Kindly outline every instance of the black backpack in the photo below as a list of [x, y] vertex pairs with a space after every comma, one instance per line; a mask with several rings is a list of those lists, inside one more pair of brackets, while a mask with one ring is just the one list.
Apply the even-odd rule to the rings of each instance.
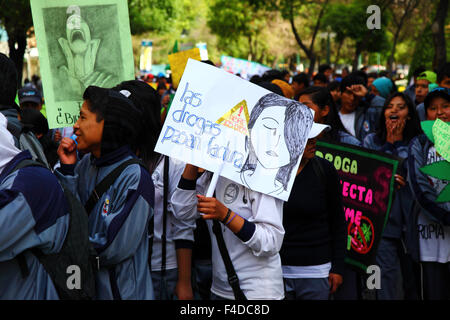
[[[45, 254], [37, 247], [26, 250], [30, 252], [36, 257], [46, 270], [52, 280], [60, 299], [63, 300], [90, 300], [94, 299], [96, 294], [95, 285], [95, 275], [99, 267], [99, 258], [89, 239], [88, 228], [88, 216], [84, 207], [80, 201], [66, 188], [62, 185], [65, 197], [69, 206], [69, 224], [67, 234], [61, 249], [58, 253], [50, 254]], [[23, 277], [28, 276], [29, 272], [28, 266], [24, 255], [26, 251], [20, 254], [16, 257]], [[46, 167], [42, 164], [32, 160], [24, 160], [16, 166], [12, 172], [28, 166], [35, 166]], [[76, 274], [79, 270], [80, 279], [80, 287], [73, 288], [73, 282], [71, 285], [71, 276]], [[78, 270], [68, 268], [71, 266], [75, 266], [79, 268]]]
[[[68, 231], [62, 247], [58, 253], [52, 254], [44, 254], [39, 248], [32, 248], [28, 250], [36, 256], [51, 278], [61, 300], [90, 300], [94, 299], [96, 295], [95, 284], [95, 276], [100, 267], [100, 260], [95, 249], [89, 239], [88, 222], [89, 215], [98, 201], [127, 166], [133, 164], [138, 164], [146, 168], [145, 164], [141, 160], [133, 158], [124, 162], [116, 168], [99, 183], [95, 187], [90, 197], [84, 206], [64, 185], [62, 185], [66, 199], [69, 205], [70, 217]], [[81, 274], [80, 288], [69, 288], [68, 283], [70, 279], [71, 275], [68, 271], [68, 266], [78, 266]], [[23, 252], [16, 257], [19, 263], [23, 276], [28, 276], [28, 268], [24, 254]], [[33, 160], [23, 160], [13, 171], [28, 166], [45, 166]], [[116, 282], [114, 278], [111, 278], [111, 283], [113, 294], [115, 299], [120, 299]], [[150, 222], [149, 229], [153, 234], [153, 218]]]

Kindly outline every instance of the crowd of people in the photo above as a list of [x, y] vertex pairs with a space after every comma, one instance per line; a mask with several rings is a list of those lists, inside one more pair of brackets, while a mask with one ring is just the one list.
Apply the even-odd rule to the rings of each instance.
[[322, 65], [311, 80], [306, 73], [292, 74], [286, 71], [271, 70], [252, 77], [249, 81], [280, 96], [297, 101], [314, 110], [314, 122], [319, 125], [309, 135], [288, 201], [283, 201], [220, 177], [212, 197], [205, 196], [213, 174], [188, 163], [157, 154], [154, 149], [176, 89], [165, 76], [158, 77], [156, 91], [145, 78], [122, 82], [111, 88], [89, 87], [85, 90], [79, 117], [72, 128], [50, 129], [42, 107], [43, 103], [42, 90], [29, 81], [18, 91], [17, 74], [13, 61], [0, 53], [0, 299], [62, 299], [61, 291], [51, 273], [42, 262], [42, 256], [59, 254], [73, 230], [73, 213], [66, 194], [70, 192], [84, 207], [88, 216], [88, 235], [96, 257], [94, 299], [107, 300], [133, 299], [142, 300], [241, 300], [246, 299], [295, 300], [367, 300], [365, 276], [345, 262], [347, 237], [346, 222], [338, 173], [331, 163], [315, 155], [317, 141], [339, 142], [394, 155], [404, 160], [395, 177], [395, 198], [377, 251], [376, 262], [381, 271], [381, 286], [372, 296], [379, 300], [415, 300], [450, 299], [450, 202], [437, 202], [436, 198], [449, 182], [426, 175], [419, 168], [444, 159], [421, 129], [421, 121], [439, 119], [448, 123], [450, 119], [450, 63], [435, 72], [420, 67], [415, 70], [411, 84], [401, 93], [388, 74], [367, 73], [363, 70], [336, 74], [330, 65]]

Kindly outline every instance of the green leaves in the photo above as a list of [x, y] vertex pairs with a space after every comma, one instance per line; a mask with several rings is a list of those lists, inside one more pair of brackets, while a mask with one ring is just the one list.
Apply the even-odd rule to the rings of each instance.
[[442, 160], [425, 166], [419, 169], [423, 173], [436, 178], [442, 180], [450, 181], [450, 163], [444, 160]]

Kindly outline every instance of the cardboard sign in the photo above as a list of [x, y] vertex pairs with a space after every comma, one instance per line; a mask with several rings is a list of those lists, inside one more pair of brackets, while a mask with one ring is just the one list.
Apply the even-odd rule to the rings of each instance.
[[172, 82], [174, 88], [178, 88], [178, 86], [186, 66], [187, 62], [189, 58], [194, 59], [201, 62], [200, 48], [193, 48], [193, 49], [182, 51], [175, 53], [169, 55], [168, 58], [170, 66], [172, 73]]
[[341, 182], [343, 203], [347, 226], [347, 253], [346, 262], [357, 267], [365, 272], [368, 266], [375, 264], [376, 253], [384, 227], [387, 222], [393, 199], [395, 175], [398, 167], [399, 160], [395, 157], [378, 152], [346, 144], [334, 144], [318, 141], [317, 144], [316, 155], [329, 161], [334, 164]]
[[432, 132], [434, 137], [434, 141], [435, 147], [437, 151], [446, 161], [450, 162], [450, 124], [443, 121], [437, 118], [432, 128]]
[[282, 97], [256, 85], [208, 64], [189, 59], [184, 73], [161, 132], [155, 151], [197, 166], [213, 172], [219, 172], [223, 176], [256, 191], [268, 194], [283, 200], [287, 201], [313, 122], [314, 112], [306, 106], [296, 101]]
[[49, 124], [49, 128], [58, 128], [72, 126], [78, 118], [80, 109], [83, 101], [82, 96], [86, 88], [90, 85], [94, 85], [102, 87], [113, 87], [122, 81], [134, 79], [134, 64], [130, 32], [127, 0], [80, 0], [75, 2], [71, 0], [31, 0], [31, 7], [37, 42], [43, 86]]

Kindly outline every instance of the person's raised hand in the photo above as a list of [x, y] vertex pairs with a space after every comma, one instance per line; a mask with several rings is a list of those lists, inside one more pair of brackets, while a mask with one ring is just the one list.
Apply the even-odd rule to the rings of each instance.
[[356, 96], [362, 98], [367, 95], [368, 91], [368, 90], [364, 85], [360, 84], [354, 84], [349, 87], [345, 88], [350, 91]]
[[75, 141], [69, 138], [66, 137], [62, 139], [57, 151], [57, 153], [59, 157], [62, 164], [75, 164], [77, 160], [76, 147]]

